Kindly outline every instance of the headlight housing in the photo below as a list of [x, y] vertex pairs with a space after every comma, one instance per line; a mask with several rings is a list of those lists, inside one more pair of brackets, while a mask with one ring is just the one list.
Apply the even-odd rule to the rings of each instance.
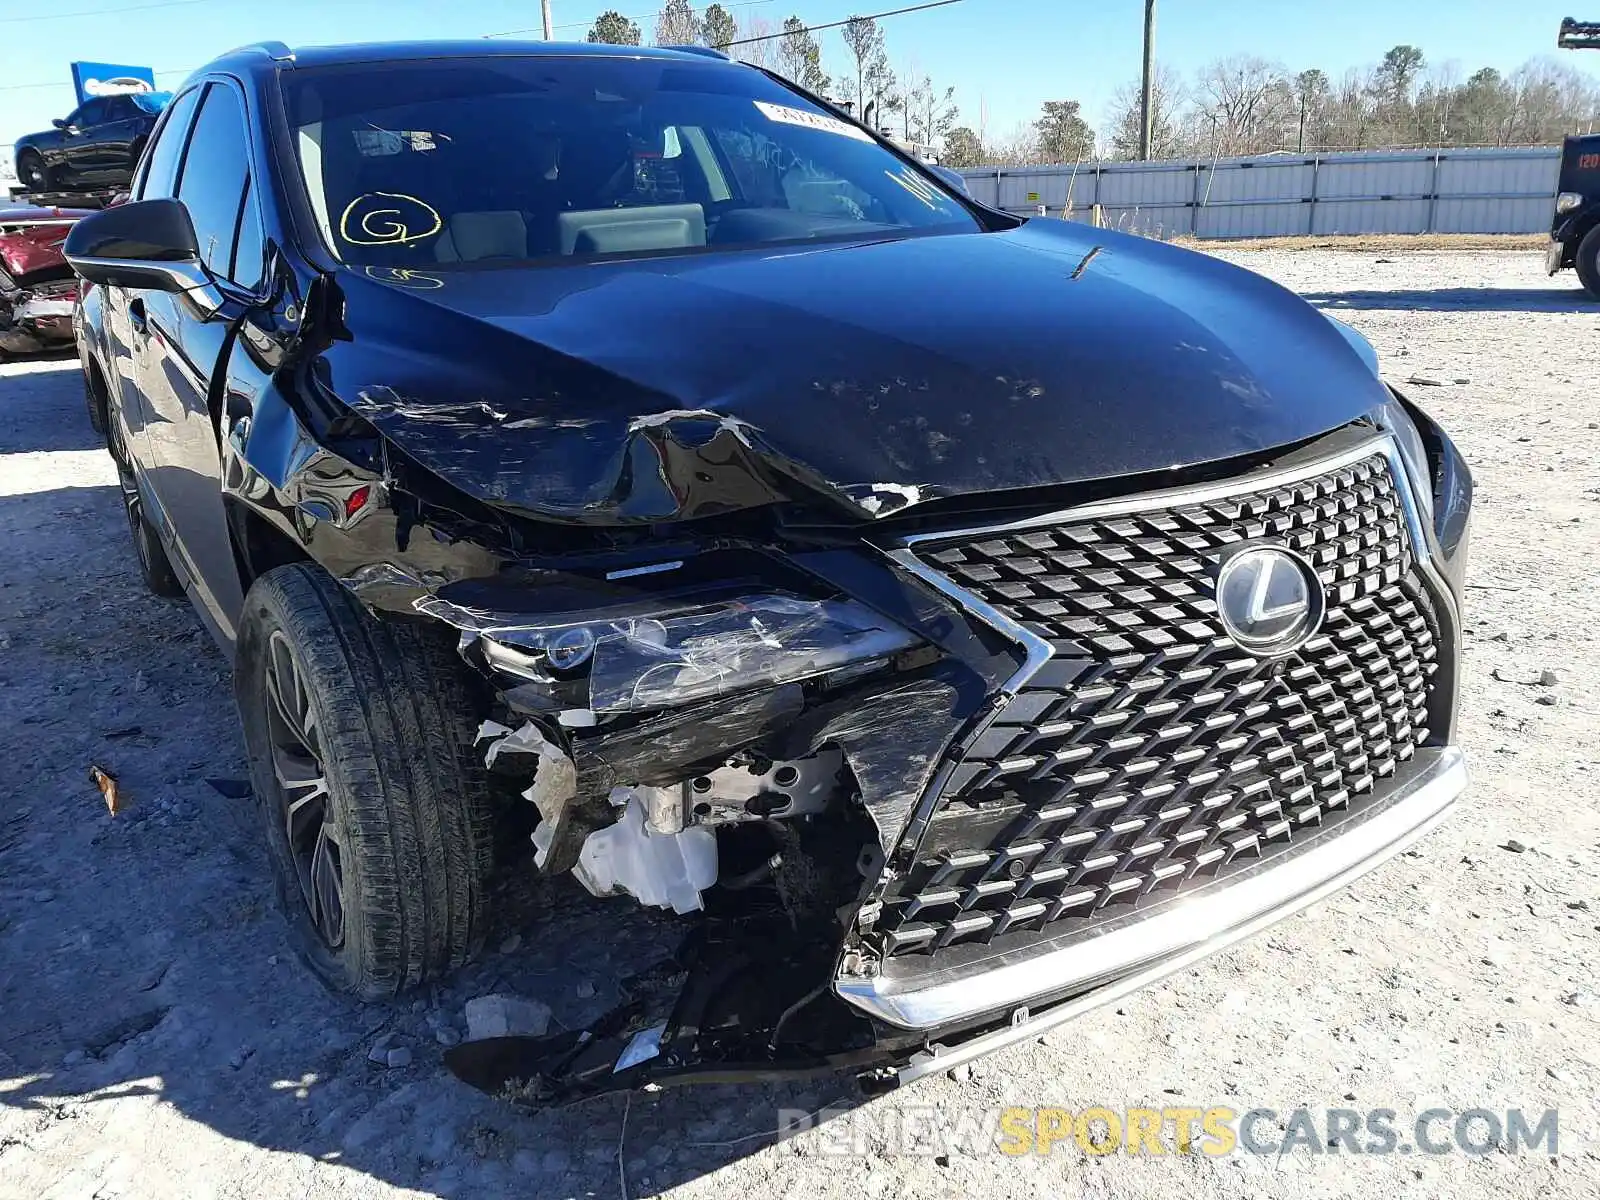
[[1413, 493], [1430, 525], [1433, 517], [1433, 480], [1431, 464], [1424, 442], [1408, 411], [1398, 398], [1392, 397], [1371, 410], [1367, 415], [1375, 424], [1393, 437], [1403, 463]]
[[750, 595], [650, 614], [560, 620], [482, 629], [483, 651], [490, 666], [507, 675], [553, 686], [569, 696], [587, 681], [587, 707], [597, 714], [654, 711], [755, 688], [793, 682], [885, 658], [920, 644], [920, 639], [857, 602], [846, 599], [817, 600], [777, 593]]
[[1573, 192], [1560, 192], [1556, 200], [1556, 213], [1559, 215], [1567, 213], [1576, 209], [1582, 205], [1584, 198], [1582, 194]]

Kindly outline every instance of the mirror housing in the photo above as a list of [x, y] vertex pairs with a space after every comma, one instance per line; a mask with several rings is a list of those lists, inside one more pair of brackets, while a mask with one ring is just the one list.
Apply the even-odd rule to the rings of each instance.
[[67, 120], [58, 118], [59, 119], [54, 119], [52, 123], [54, 127], [61, 130], [65, 130], [69, 128], [69, 124]]
[[65, 257], [79, 276], [92, 283], [181, 293], [212, 284], [211, 276], [200, 260], [196, 236], [187, 209], [176, 199], [162, 198], [117, 205], [80, 219], [71, 229], [63, 247]]
[[931, 165], [930, 169], [946, 183], [953, 188], [960, 194], [970, 199], [971, 193], [965, 177], [958, 172], [951, 168], [939, 165]]

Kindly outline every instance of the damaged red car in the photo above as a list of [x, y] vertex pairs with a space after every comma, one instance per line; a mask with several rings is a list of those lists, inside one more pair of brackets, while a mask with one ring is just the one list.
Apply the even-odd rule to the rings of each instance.
[[81, 284], [60, 249], [71, 227], [91, 210], [30, 206], [0, 207], [0, 358], [69, 346], [73, 343], [73, 313]]
[[526, 868], [601, 897], [620, 928], [644, 914], [660, 943], [613, 1010], [583, 1030], [457, 1046], [447, 1060], [467, 1080], [535, 1103], [648, 1084], [845, 1070], [890, 1084], [1017, 1042], [1194, 961], [1325, 895], [1402, 848], [1441, 818], [1466, 783], [1455, 731], [1461, 596], [1472, 480], [1447, 434], [1382, 380], [1371, 346], [1274, 283], [1212, 257], [1102, 229], [993, 212], [846, 115], [771, 73], [703, 51], [479, 42], [237, 51], [197, 73], [175, 95], [141, 165], [132, 202], [79, 222], [66, 252], [90, 282], [81, 335], [89, 389], [104, 412], [144, 578], [159, 594], [186, 594], [232, 659], [257, 808], [287, 916], [308, 966], [337, 990], [385, 998], [458, 968], [484, 944], [498, 834], [522, 828]]

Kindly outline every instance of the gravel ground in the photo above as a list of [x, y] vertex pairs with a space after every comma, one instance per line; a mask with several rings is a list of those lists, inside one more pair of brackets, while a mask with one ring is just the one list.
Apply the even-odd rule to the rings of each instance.
[[[821, 1196], [1594, 1196], [1600, 1193], [1600, 1054], [1594, 1038], [1600, 1006], [1600, 642], [1600, 411], [1591, 382], [1600, 312], [1528, 253], [1263, 251], [1234, 256], [1307, 295], [1373, 337], [1395, 381], [1415, 379], [1409, 391], [1454, 431], [1479, 480], [1461, 727], [1475, 779], [1468, 799], [1439, 831], [1344, 894], [1191, 971], [964, 1072], [866, 1102], [849, 1085], [671, 1091], [525, 1116], [460, 1086], [440, 1066], [441, 1045], [460, 1034], [465, 999], [503, 989], [549, 1000], [564, 1023], [609, 1000], [608, 956], [622, 951], [573, 929], [560, 971], [533, 955], [541, 907], [569, 902], [525, 884], [509, 896], [502, 948], [448, 987], [395, 1006], [354, 1007], [325, 995], [290, 956], [249, 821], [211, 783], [245, 775], [224, 663], [187, 609], [141, 593], [108, 459], [87, 427], [72, 360], [0, 368], [0, 1197], [712, 1196], [743, 1193]], [[1274, 1157], [1001, 1156], [894, 1152], [880, 1132], [928, 1110], [980, 1120], [1002, 1106], [1178, 1106], [1292, 1109], [1299, 1105], [1368, 1108], [1560, 1108], [1561, 1155], [1334, 1156], [1302, 1150]], [[772, 1144], [778, 1108], [853, 1107], [817, 1132]], [[113, 821], [86, 775], [96, 763], [119, 776], [128, 809]], [[840, 1129], [865, 1131], [862, 1155], [833, 1157]], [[393, 1048], [406, 1066], [377, 1065], [368, 1053]]]

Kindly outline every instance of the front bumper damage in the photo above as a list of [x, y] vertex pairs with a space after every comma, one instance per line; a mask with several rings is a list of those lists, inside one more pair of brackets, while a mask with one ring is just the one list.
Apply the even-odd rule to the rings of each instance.
[[[956, 773], [1041, 682], [1068, 696], [1090, 682], [1091, 648], [1046, 635], [927, 566], [915, 547], [962, 522], [947, 514], [862, 527], [752, 525], [747, 514], [624, 531], [574, 530], [532, 550], [496, 509], [448, 489], [348, 416], [314, 432], [269, 395], [232, 428], [225, 450], [228, 494], [292, 536], [377, 613], [444, 624], [494, 693], [482, 748], [494, 771], [537, 810], [536, 869], [627, 892], [605, 904], [660, 903], [682, 914], [682, 943], [627, 981], [624, 1002], [586, 1028], [540, 1038], [496, 1038], [455, 1047], [445, 1060], [465, 1082], [524, 1104], [562, 1103], [602, 1092], [678, 1083], [778, 1078], [847, 1071], [888, 1086], [1012, 1043], [1190, 963], [1322, 897], [1399, 850], [1439, 819], [1465, 783], [1460, 753], [1453, 745], [1459, 596], [1471, 498], [1470, 476], [1446, 437], [1418, 413], [1434, 476], [1426, 506], [1388, 439], [1361, 422], [1289, 450], [1211, 466], [1190, 479], [1134, 479], [1021, 520], [1061, 522], [1125, 501], [1129, 491], [1143, 507], [1273, 486], [1297, 497], [1331, 463], [1388, 462], [1396, 489], [1376, 496], [1384, 538], [1411, 546], [1404, 587], [1427, 616], [1429, 708], [1403, 756], [1369, 779], [1360, 811], [1321, 813], [1286, 846], [1264, 838], [1241, 870], [1113, 904], [1092, 927], [991, 943], [991, 952], [894, 958], [891, 909], [903, 934], [930, 865], [954, 861], [939, 823]], [[681, 839], [681, 875], [645, 887], [616, 865], [623, 825], [647, 838]], [[1326, 525], [1364, 563], [1378, 550], [1327, 501]], [[968, 892], [950, 930], [984, 909], [998, 875]], [[1136, 712], [1150, 699], [1132, 686], [1117, 705]], [[702, 852], [707, 837], [716, 844], [710, 884]], [[1351, 583], [1330, 567], [1330, 587]]]
[[[600, 740], [575, 755], [609, 763], [609, 771], [580, 771], [599, 783], [650, 776], [664, 784], [725, 757], [733, 736], [750, 737], [735, 753], [795, 762], [838, 748], [848, 768], [837, 802], [872, 822], [831, 822], [836, 806], [803, 817], [809, 831], [786, 830], [774, 858], [828, 865], [813, 903], [796, 903], [781, 879], [765, 906], [741, 892], [715, 898], [669, 971], [676, 985], [665, 994], [646, 988], [589, 1029], [538, 1039], [503, 1039], [460, 1046], [447, 1057], [452, 1069], [474, 1086], [524, 1102], [560, 1101], [611, 1089], [853, 1070], [872, 1083], [891, 1087], [1017, 1042], [1199, 960], [1321, 899], [1397, 853], [1440, 821], [1466, 785], [1464, 758], [1452, 742], [1457, 599], [1470, 487], [1449, 444], [1432, 430], [1438, 490], [1425, 507], [1411, 497], [1400, 455], [1389, 441], [1363, 434], [1323, 440], [1298, 462], [1184, 493], [1185, 499], [1277, 488], [1302, 499], [1309, 478], [1367, 479], [1376, 461], [1394, 482], [1382, 535], [1423, 549], [1412, 565], [1429, 614], [1422, 645], [1447, 647], [1440, 660], [1415, 666], [1431, 678], [1426, 729], [1363, 785], [1368, 798], [1297, 810], [1298, 830], [1239, 852], [1246, 865], [1211, 878], [1197, 872], [1173, 892], [1157, 890], [1082, 930], [1015, 943], [996, 938], [988, 952], [906, 967], [878, 920], [897, 880], [958, 856], [938, 849], [933, 815], [965, 752], [983, 739], [997, 713], [1026, 698], [1025, 685], [1063, 657], [1063, 648], [926, 568], [910, 548], [930, 533], [881, 548], [922, 637], [959, 627], [984, 654], [974, 662], [930, 647], [927, 655], [904, 651], [830, 694], [789, 685], [763, 692], [764, 714], [740, 730], [714, 719], [686, 723], [681, 739], [624, 762]], [[1341, 546], [1370, 567], [1381, 550], [1352, 514], [1335, 518]], [[967, 914], [983, 916], [981, 885], [960, 902]], [[1350, 507], [1332, 495], [1314, 505], [1323, 518]], [[1359, 679], [1353, 704], [1384, 699]], [[1136, 503], [1171, 505], [1166, 493]], [[1366, 760], [1370, 746], [1341, 750]], [[1100, 505], [1120, 515], [1129, 501]], [[1007, 653], [993, 654], [996, 633]]]

